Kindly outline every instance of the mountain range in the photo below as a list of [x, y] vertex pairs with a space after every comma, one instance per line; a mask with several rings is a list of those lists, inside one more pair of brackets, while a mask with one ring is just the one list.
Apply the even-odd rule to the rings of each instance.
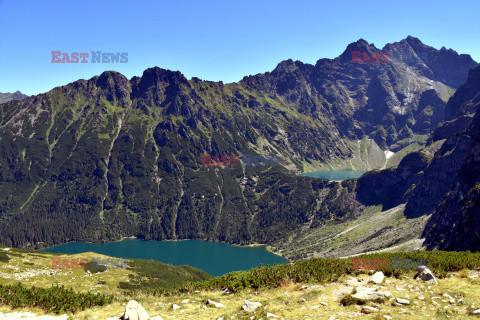
[[0, 91], [0, 103], [9, 102], [7, 101], [16, 100], [20, 100], [25, 98], [28, 97], [28, 96], [24, 94], [19, 91], [17, 91], [13, 93], [1, 93]]
[[[272, 72], [245, 77], [239, 82], [226, 84], [193, 78], [189, 80], [181, 73], [155, 67], [145, 70], [142, 76], [129, 79], [117, 72], [107, 71], [88, 80], [82, 79], [42, 94], [0, 104], [0, 243], [7, 246], [38, 248], [71, 241], [110, 241], [132, 236], [148, 239], [201, 239], [239, 243], [269, 243], [289, 257], [302, 258], [313, 255], [345, 255], [385, 248], [421, 238], [429, 248], [464, 250], [478, 248], [478, 160], [479, 140], [477, 131], [480, 69], [471, 56], [444, 49], [437, 50], [410, 36], [380, 49], [362, 39], [349, 45], [336, 59], [321, 59], [314, 65], [291, 60], [282, 61]], [[281, 166], [262, 166], [208, 167], [201, 164], [202, 153], [221, 158], [249, 154], [277, 157]], [[371, 170], [361, 178], [339, 182], [297, 176], [300, 172], [331, 168]], [[387, 63], [352, 63], [353, 51], [368, 54], [387, 52]], [[360, 227], [360, 223], [370, 219], [383, 222]], [[338, 243], [340, 233], [350, 239]], [[387, 158], [387, 150], [396, 153]]]

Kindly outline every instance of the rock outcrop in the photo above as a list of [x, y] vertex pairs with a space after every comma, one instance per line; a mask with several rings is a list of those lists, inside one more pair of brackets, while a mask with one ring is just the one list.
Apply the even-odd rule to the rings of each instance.
[[127, 305], [123, 316], [124, 320], [146, 320], [150, 319], [150, 317], [147, 312], [137, 301], [133, 300], [130, 300]]

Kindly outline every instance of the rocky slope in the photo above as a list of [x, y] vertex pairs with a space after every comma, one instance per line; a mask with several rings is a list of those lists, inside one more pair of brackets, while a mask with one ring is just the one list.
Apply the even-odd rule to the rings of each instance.
[[463, 137], [462, 152], [463, 157], [456, 164], [457, 171], [449, 177], [451, 181], [449, 190], [435, 210], [425, 230], [424, 235], [429, 248], [438, 248], [450, 250], [468, 250], [477, 251], [480, 246], [480, 159], [480, 112], [476, 111], [480, 109], [480, 67], [470, 71], [469, 80], [457, 93], [451, 100], [451, 106], [452, 114], [459, 116], [465, 112], [469, 114], [476, 113], [472, 120], [462, 126], [458, 125], [456, 136]]
[[[94, 310], [90, 310], [71, 316], [40, 316], [41, 312], [34, 310], [30, 312], [16, 312], [7, 309], [0, 313], [0, 319], [33, 319], [38, 320], [71, 319], [87, 319], [118, 320], [126, 314], [143, 315], [145, 320], [178, 319], [192, 318], [199, 319], [293, 319], [297, 318], [338, 320], [351, 318], [372, 319], [393, 319], [404, 320], [429, 318], [436, 319], [443, 317], [451, 319], [476, 319], [480, 313], [479, 278], [479, 271], [467, 271], [467, 278], [463, 278], [465, 273], [451, 273], [451, 277], [440, 281], [440, 285], [431, 285], [413, 280], [413, 275], [399, 279], [387, 276], [381, 284], [371, 282], [372, 276], [363, 274], [357, 277], [345, 276], [335, 282], [325, 284], [311, 283], [288, 284], [281, 288], [266, 290], [241, 292], [227, 295], [221, 292], [198, 292], [194, 294], [155, 298], [137, 294], [136, 299]], [[378, 296], [384, 293], [392, 296], [385, 302], [367, 301], [365, 305], [341, 306], [339, 302], [355, 290], [365, 292], [372, 292]]]
[[[480, 184], [480, 115], [478, 111], [480, 106], [480, 67], [471, 70], [467, 81], [448, 102], [447, 106], [446, 121], [437, 128], [429, 141], [429, 147], [421, 152], [434, 148], [438, 150], [427, 157], [425, 163], [417, 165], [411, 159], [414, 154], [405, 157], [402, 162], [388, 179], [384, 179], [389, 173], [388, 171], [367, 175], [359, 180], [360, 187], [365, 179], [375, 177], [375, 181], [370, 181], [370, 185], [376, 185], [374, 194], [369, 193], [367, 189], [358, 192], [358, 196], [376, 204], [381, 203], [385, 206], [391, 206], [406, 202], [405, 215], [411, 219], [425, 214], [432, 214], [423, 234], [426, 246], [431, 249], [456, 250], [468, 250], [477, 251], [480, 246], [480, 200], [479, 196]], [[413, 168], [413, 174], [403, 174], [399, 171], [408, 163], [409, 168]], [[400, 180], [402, 177], [408, 179], [404, 182]], [[387, 190], [394, 191], [390, 194]]]
[[322, 230], [307, 228], [289, 238], [287, 242], [278, 245], [281, 253], [289, 256], [299, 258], [318, 256], [343, 256], [379, 250], [408, 250], [419, 249], [424, 245], [431, 249], [437, 248], [447, 250], [468, 250], [477, 251], [479, 247], [479, 221], [480, 215], [478, 194], [480, 178], [478, 170], [478, 148], [480, 132], [480, 114], [476, 113], [480, 104], [480, 67], [471, 70], [467, 81], [448, 102], [446, 120], [439, 125], [428, 140], [427, 146], [405, 156], [398, 166], [387, 169], [368, 172], [355, 182], [351, 182], [351, 190], [358, 207], [366, 205], [358, 219], [337, 223], [322, 223]]

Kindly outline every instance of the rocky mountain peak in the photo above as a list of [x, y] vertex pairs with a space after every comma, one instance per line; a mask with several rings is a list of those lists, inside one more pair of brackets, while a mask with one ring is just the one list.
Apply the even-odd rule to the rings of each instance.
[[352, 59], [352, 51], [359, 51], [363, 53], [366, 52], [370, 54], [370, 53], [379, 51], [379, 49], [375, 47], [374, 43], [370, 44], [364, 39], [360, 39], [355, 42], [349, 44], [345, 50], [340, 56], [340, 60], [343, 62], [350, 62]]
[[168, 70], [157, 67], [153, 67], [145, 70], [141, 78], [136, 77], [132, 78], [133, 89], [132, 98], [137, 98], [158, 101], [163, 101], [165, 92], [168, 91], [172, 93], [178, 91], [180, 85], [190, 86], [190, 85], [187, 79], [181, 72]]
[[1, 93], [0, 91], [0, 103], [9, 102], [7, 101], [14, 100], [21, 100], [28, 97], [28, 95], [26, 95], [17, 90], [13, 93], [7, 92], [9, 93]]
[[180, 84], [181, 83], [188, 84], [188, 80], [186, 78], [181, 72], [177, 71], [173, 71], [161, 68], [157, 67], [150, 68], [145, 70], [141, 78], [141, 82], [144, 85], [151, 85], [156, 84], [160, 82]]
[[125, 76], [120, 73], [113, 71], [105, 71], [97, 78], [96, 85], [103, 90], [106, 96], [107, 100], [111, 101], [122, 100], [129, 97], [131, 90], [131, 86], [129, 80]]
[[423, 47], [426, 45], [422, 43], [420, 39], [417, 38], [410, 35], [406, 38], [407, 39], [402, 40], [409, 44], [410, 46], [414, 48]]
[[281, 77], [287, 74], [292, 73], [309, 73], [310, 70], [313, 69], [313, 65], [308, 64], [304, 64], [303, 62], [296, 60], [298, 61], [293, 61], [292, 59], [288, 59], [279, 63], [275, 69], [271, 72], [271, 75], [277, 77]]

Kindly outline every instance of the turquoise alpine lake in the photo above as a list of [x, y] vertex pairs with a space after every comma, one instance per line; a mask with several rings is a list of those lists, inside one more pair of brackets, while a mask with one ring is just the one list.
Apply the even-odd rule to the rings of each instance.
[[310, 177], [327, 179], [332, 180], [345, 180], [349, 179], [358, 178], [363, 175], [366, 171], [343, 170], [330, 170], [332, 171], [324, 170], [326, 171], [321, 171], [311, 172], [300, 174], [300, 176], [306, 176]]
[[271, 265], [285, 263], [289, 260], [274, 254], [266, 250], [265, 246], [255, 246], [241, 247], [218, 242], [210, 242], [198, 240], [166, 241], [147, 241], [139, 239], [125, 239], [119, 242], [103, 243], [87, 243], [79, 242], [69, 243], [48, 248], [42, 251], [57, 253], [73, 254], [87, 252], [93, 252], [119, 258], [128, 258], [153, 260], [174, 265], [189, 265], [200, 269], [214, 276], [219, 276], [233, 271], [242, 270], [246, 270], [263, 265]]

